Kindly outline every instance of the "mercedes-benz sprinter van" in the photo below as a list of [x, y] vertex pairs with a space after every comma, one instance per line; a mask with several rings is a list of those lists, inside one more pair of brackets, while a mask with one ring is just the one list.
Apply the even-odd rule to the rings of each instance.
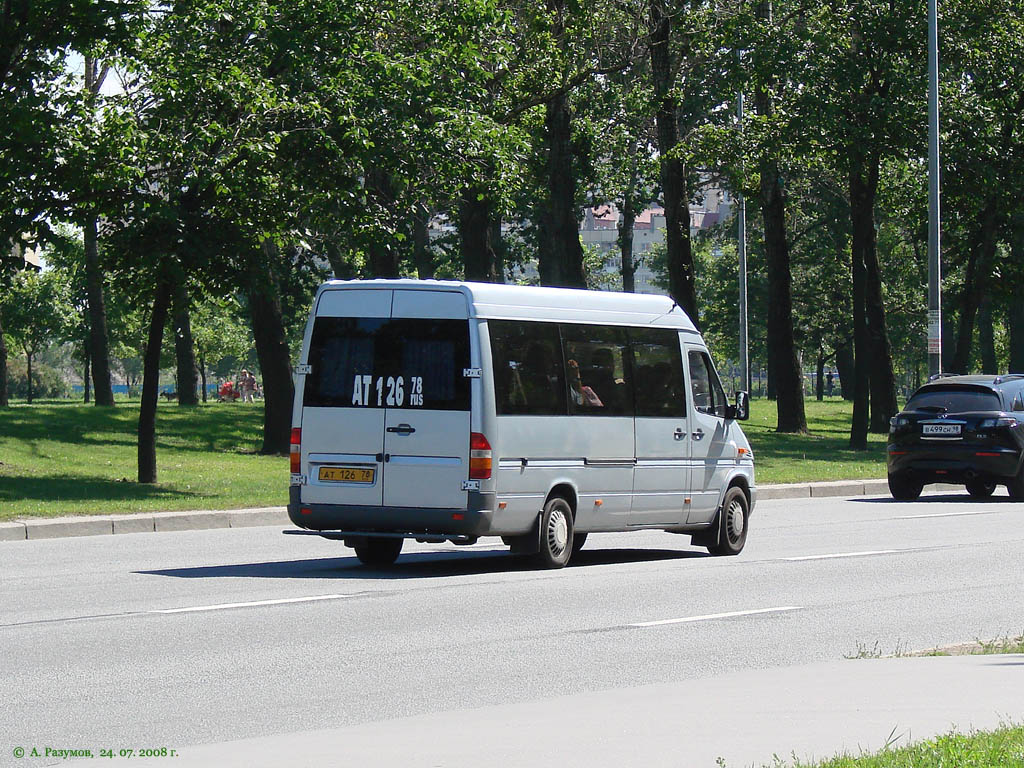
[[389, 565], [399, 556], [405, 538], [468, 544], [483, 536], [500, 536], [513, 552], [532, 553], [544, 567], [563, 567], [591, 533], [651, 529], [691, 535], [692, 543], [724, 556], [742, 551], [756, 497], [752, 449], [736, 421], [748, 418], [749, 398], [743, 391], [729, 404], [705, 344], [687, 315], [669, 297], [553, 288], [414, 280], [327, 282], [316, 293], [297, 368], [291, 447], [290, 519], [304, 531], [344, 541], [366, 565]]

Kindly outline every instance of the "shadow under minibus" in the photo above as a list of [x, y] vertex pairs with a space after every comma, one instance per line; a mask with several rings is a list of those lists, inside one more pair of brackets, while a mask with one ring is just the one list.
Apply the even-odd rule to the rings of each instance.
[[[134, 573], [191, 579], [214, 578], [321, 579], [414, 579], [453, 576], [540, 571], [529, 556], [510, 555], [507, 550], [477, 551], [418, 552], [401, 555], [395, 564], [382, 569], [361, 565], [355, 556], [279, 561], [138, 571]], [[582, 550], [573, 556], [568, 568], [692, 559], [711, 557], [707, 552], [694, 550], [674, 550], [638, 548]]]

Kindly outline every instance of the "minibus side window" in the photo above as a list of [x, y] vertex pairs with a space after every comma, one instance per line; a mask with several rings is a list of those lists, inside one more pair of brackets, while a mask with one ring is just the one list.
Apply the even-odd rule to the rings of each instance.
[[703, 352], [691, 351], [688, 354], [693, 400], [695, 409], [704, 413], [724, 417], [726, 413], [726, 401], [724, 391], [708, 354]]
[[638, 329], [630, 328], [629, 333], [637, 417], [686, 417], [686, 395], [683, 377], [682, 359], [678, 334], [675, 330], [661, 329]]
[[633, 399], [627, 340], [625, 329], [616, 327], [561, 324], [560, 329], [562, 335], [567, 397], [570, 415], [633, 416]]
[[566, 415], [566, 392], [563, 378], [558, 325], [550, 323], [489, 320], [488, 325], [490, 336], [497, 414], [502, 415]]

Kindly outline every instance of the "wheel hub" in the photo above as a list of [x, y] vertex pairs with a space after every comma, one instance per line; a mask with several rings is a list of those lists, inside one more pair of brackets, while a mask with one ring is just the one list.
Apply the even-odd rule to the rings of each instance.
[[560, 510], [554, 510], [550, 516], [548, 530], [548, 537], [552, 552], [559, 555], [566, 548], [568, 541], [568, 525], [564, 513]]
[[738, 502], [733, 502], [728, 509], [728, 529], [733, 540], [738, 540], [743, 534], [745, 523], [742, 505]]

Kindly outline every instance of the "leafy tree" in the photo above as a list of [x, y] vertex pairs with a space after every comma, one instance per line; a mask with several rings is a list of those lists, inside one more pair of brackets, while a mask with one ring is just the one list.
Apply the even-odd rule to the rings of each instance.
[[64, 276], [54, 271], [39, 273], [32, 270], [25, 270], [16, 275], [2, 298], [4, 315], [8, 322], [7, 333], [26, 355], [28, 386], [27, 400], [32, 403], [33, 360], [40, 350], [61, 339], [64, 334], [73, 311]]

